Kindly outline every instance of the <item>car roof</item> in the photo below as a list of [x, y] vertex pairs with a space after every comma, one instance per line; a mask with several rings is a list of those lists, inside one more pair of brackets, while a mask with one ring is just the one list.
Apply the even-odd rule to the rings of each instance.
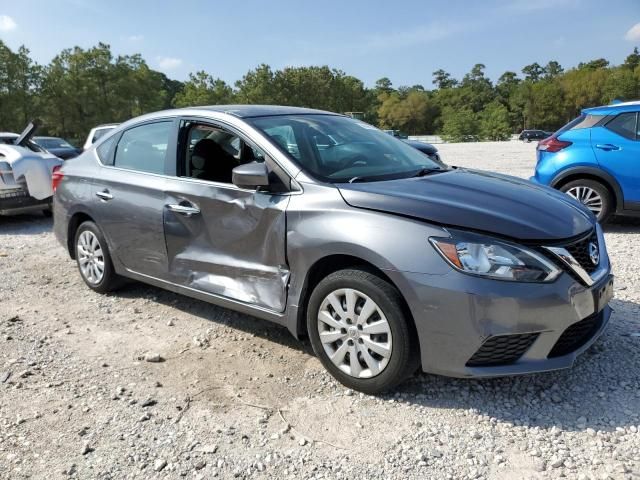
[[94, 127], [93, 129], [99, 129], [110, 128], [114, 128], [120, 125], [119, 123], [110, 123], [108, 124], [101, 124]]
[[[142, 122], [151, 121], [168, 117], [189, 116], [197, 116], [201, 113], [211, 113], [227, 115], [242, 119], [260, 117], [284, 115], [307, 115], [311, 114], [333, 116], [345, 116], [341, 114], [321, 110], [299, 107], [282, 106], [272, 105], [213, 105], [209, 106], [204, 106], [188, 107], [158, 111], [139, 116], [117, 125], [116, 128], [125, 129]], [[101, 127], [94, 127], [95, 130]], [[99, 141], [103, 141], [102, 137]]]
[[7, 137], [11, 138], [15, 138], [19, 137], [19, 134], [11, 132], [0, 132], [0, 137], [3, 137], [7, 138]]
[[51, 139], [51, 140], [55, 139], [59, 139], [64, 140], [60, 137], [50, 136], [35, 136], [32, 138], [37, 139], [44, 140]]
[[273, 105], [215, 105], [211, 106], [206, 106], [192, 107], [196, 109], [230, 114], [240, 118], [245, 118], [280, 115], [293, 115], [312, 114], [339, 115], [335, 113], [321, 110], [302, 107], [281, 106]]
[[582, 114], [603, 115], [613, 115], [625, 112], [631, 112], [640, 111], [640, 101], [630, 101], [628, 102], [624, 102], [603, 106], [588, 108], [582, 110]]

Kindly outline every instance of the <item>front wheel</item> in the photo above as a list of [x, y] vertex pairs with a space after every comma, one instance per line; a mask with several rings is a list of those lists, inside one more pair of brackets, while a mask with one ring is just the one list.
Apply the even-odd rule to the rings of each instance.
[[613, 209], [613, 204], [611, 195], [608, 189], [602, 184], [594, 180], [582, 179], [569, 182], [561, 187], [560, 190], [566, 193], [582, 203], [594, 214], [600, 223], [604, 223], [611, 216]]
[[369, 394], [377, 394], [395, 387], [416, 369], [414, 340], [399, 292], [388, 282], [367, 271], [349, 269], [332, 273], [320, 282], [312, 292], [307, 310], [307, 327], [313, 349], [323, 365], [336, 379], [349, 388]]

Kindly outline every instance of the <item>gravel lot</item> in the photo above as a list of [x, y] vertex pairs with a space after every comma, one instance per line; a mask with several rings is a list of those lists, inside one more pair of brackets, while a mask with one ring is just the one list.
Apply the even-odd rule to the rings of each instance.
[[[499, 478], [640, 478], [640, 272], [637, 255], [640, 242], [640, 221], [620, 220], [606, 227], [606, 237], [617, 280], [615, 311], [608, 331], [571, 369], [555, 373], [490, 380], [459, 380], [419, 374], [391, 395], [371, 397], [346, 390], [325, 373], [307, 344], [300, 344], [279, 326], [140, 284], [133, 284], [114, 295], [97, 295], [84, 286], [73, 263], [51, 235], [51, 220], [36, 215], [0, 219], [0, 478], [145, 478], [255, 478], [356, 479], [399, 478], [420, 479]], [[499, 171], [525, 177], [532, 175], [535, 145], [509, 142], [438, 146], [448, 163]]]

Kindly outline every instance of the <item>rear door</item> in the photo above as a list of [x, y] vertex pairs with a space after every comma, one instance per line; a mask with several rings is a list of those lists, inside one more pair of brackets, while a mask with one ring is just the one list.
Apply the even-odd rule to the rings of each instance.
[[[640, 138], [638, 120], [638, 112], [625, 112], [619, 114], [606, 122], [603, 126], [596, 126], [591, 129], [591, 143], [600, 167], [616, 178], [623, 192], [625, 204], [625, 208], [629, 209], [640, 202]], [[634, 206], [640, 209], [640, 204]]]
[[136, 125], [98, 147], [99, 156], [102, 148], [102, 161], [107, 164], [100, 170], [100, 177], [92, 181], [96, 221], [107, 237], [112, 254], [129, 270], [159, 278], [167, 278], [167, 259], [163, 228], [164, 194], [168, 158], [175, 159], [175, 139], [177, 128], [172, 118]]
[[[168, 268], [171, 281], [189, 288], [278, 312], [284, 311], [289, 273], [286, 257], [286, 208], [289, 202], [289, 193], [282, 190], [278, 192], [241, 189], [227, 181], [221, 181], [225, 176], [220, 168], [211, 168], [210, 162], [222, 162], [229, 168], [250, 161], [265, 161], [264, 154], [228, 126], [206, 121], [185, 120], [182, 124], [177, 159], [176, 176], [165, 184], [164, 228], [168, 257]], [[197, 143], [215, 141], [221, 148], [201, 148]]]

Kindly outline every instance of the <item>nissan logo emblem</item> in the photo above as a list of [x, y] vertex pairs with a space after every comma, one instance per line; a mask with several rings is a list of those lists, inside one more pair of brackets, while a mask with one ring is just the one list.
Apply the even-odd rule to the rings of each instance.
[[598, 247], [594, 242], [590, 242], [589, 245], [589, 256], [591, 261], [594, 265], [598, 265], [599, 261], [599, 254]]

